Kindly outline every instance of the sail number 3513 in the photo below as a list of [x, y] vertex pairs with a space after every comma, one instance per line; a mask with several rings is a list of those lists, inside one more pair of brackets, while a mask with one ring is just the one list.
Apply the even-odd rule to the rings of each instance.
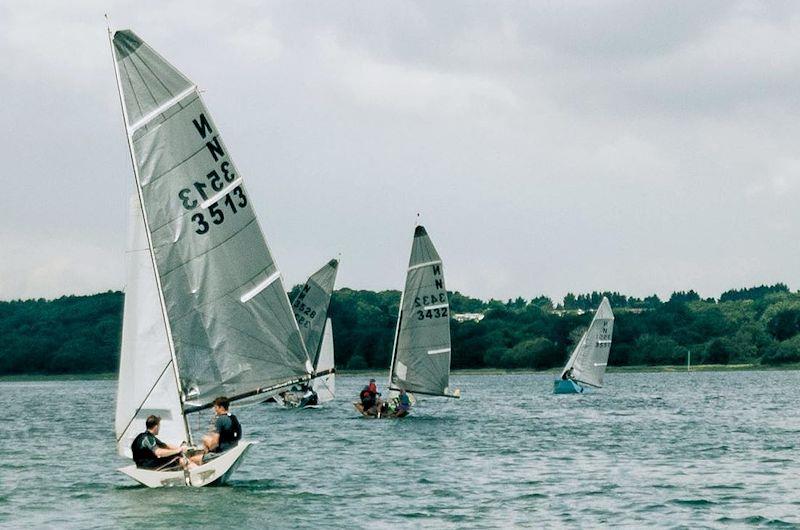
[[[219, 168], [206, 173], [206, 181], [193, 182], [191, 188], [185, 188], [180, 190], [177, 195], [183, 207], [187, 210], [194, 210], [203, 202], [208, 200], [210, 191], [211, 196], [225, 189], [226, 185], [235, 181], [237, 177], [232, 170], [231, 163], [227, 160], [220, 160], [227, 156], [217, 135], [213, 135], [205, 144], [215, 163], [219, 163]], [[236, 214], [238, 210], [248, 205], [248, 201], [241, 184], [232, 189], [222, 198], [210, 204], [206, 209], [208, 217], [202, 212], [195, 213], [190, 217], [194, 224], [195, 233], [202, 235], [208, 233], [212, 225], [221, 225], [226, 220], [226, 211], [230, 214]], [[215, 133], [205, 115], [201, 113], [199, 117], [192, 121], [199, 135], [205, 140], [208, 135]]]

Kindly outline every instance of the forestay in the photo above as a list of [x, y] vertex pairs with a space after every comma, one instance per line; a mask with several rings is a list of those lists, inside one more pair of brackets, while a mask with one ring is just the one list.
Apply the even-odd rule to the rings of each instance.
[[449, 301], [444, 282], [442, 261], [423, 226], [416, 226], [404, 291], [401, 298], [390, 376], [390, 387], [394, 390], [404, 389], [421, 394], [440, 395], [449, 395], [449, 377], [451, 349]]
[[569, 377], [581, 383], [596, 387], [601, 387], [608, 360], [612, 339], [614, 316], [608, 299], [604, 297], [592, 320], [588, 330], [583, 335], [562, 372], [561, 377], [569, 373]]
[[312, 368], [278, 270], [261, 231], [242, 180], [195, 85], [128, 30], [115, 32], [113, 45], [126, 123], [146, 226], [149, 233], [174, 348], [186, 408], [208, 407], [216, 396], [227, 395], [236, 401], [273, 386], [308, 378]]
[[335, 373], [333, 373], [334, 365], [334, 349], [332, 324], [331, 319], [327, 319], [324, 330], [317, 362], [315, 366], [315, 372], [320, 373], [325, 373], [325, 375], [314, 378], [311, 383], [311, 388], [316, 392], [317, 396], [318, 402], [321, 403], [333, 400], [335, 396]]
[[118, 453], [131, 459], [131, 444], [136, 435], [144, 430], [144, 420], [153, 413], [162, 418], [159, 437], [167, 443], [178, 444], [186, 439], [184, 423], [165, 325], [161, 310], [156, 281], [138, 197], [131, 198], [126, 264], [126, 281], [115, 427]]
[[338, 261], [334, 258], [312, 275], [294, 299], [292, 305], [295, 316], [305, 345], [315, 367], [320, 353], [320, 346], [323, 333], [326, 323], [327, 315], [338, 269]]

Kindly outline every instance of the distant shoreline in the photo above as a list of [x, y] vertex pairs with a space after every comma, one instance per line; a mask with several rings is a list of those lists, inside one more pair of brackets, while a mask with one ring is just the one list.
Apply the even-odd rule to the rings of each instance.
[[[26, 374], [0, 375], [0, 382], [70, 381], [103, 380], [116, 380], [117, 373], [88, 373], [84, 374]], [[691, 367], [691, 372], [755, 371], [775, 371], [796, 370], [800, 369], [800, 363], [781, 365], [740, 364], [730, 365], [697, 365]], [[456, 369], [451, 371], [452, 375], [525, 375], [558, 374], [559, 370], [550, 369], [541, 371], [525, 369], [478, 368], [480, 369]], [[686, 365], [663, 365], [659, 366], [611, 366], [607, 369], [609, 373], [686, 373]], [[386, 377], [387, 370], [370, 369], [360, 370], [349, 370], [343, 369], [336, 372], [340, 375], [347, 376], [365, 376]]]

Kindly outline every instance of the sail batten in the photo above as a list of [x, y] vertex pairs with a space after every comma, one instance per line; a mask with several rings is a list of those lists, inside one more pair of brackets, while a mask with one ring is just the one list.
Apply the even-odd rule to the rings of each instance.
[[208, 404], [219, 395], [242, 396], [310, 377], [308, 355], [295, 320], [279, 272], [260, 227], [244, 183], [209, 112], [196, 90], [196, 85], [129, 30], [115, 32], [112, 39], [125, 121], [141, 205], [157, 278], [185, 411]]
[[442, 261], [423, 226], [417, 226], [415, 232], [404, 288], [399, 309], [393, 354], [389, 377], [389, 387], [393, 389], [403, 388], [408, 391], [426, 395], [448, 395], [451, 348], [449, 302], [444, 280]]

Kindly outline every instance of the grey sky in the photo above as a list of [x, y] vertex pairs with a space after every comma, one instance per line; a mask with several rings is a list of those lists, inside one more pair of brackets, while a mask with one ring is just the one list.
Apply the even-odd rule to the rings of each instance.
[[116, 2], [7, 1], [0, 4], [0, 147], [4, 221], [0, 230], [0, 299], [92, 292], [123, 288], [126, 209], [133, 184], [102, 13], [108, 11], [116, 28], [131, 28], [199, 85], [247, 185], [268, 240], [289, 285], [302, 281], [332, 256], [343, 253], [338, 286], [375, 289], [401, 288], [417, 211], [445, 261], [448, 288], [484, 298], [530, 297], [543, 293], [559, 299], [568, 291], [613, 290], [640, 295], [692, 288], [709, 297], [730, 288], [780, 281], [800, 287], [800, 254], [797, 241], [800, 182], [800, 4], [792, 2], [662, 2], [633, 0], [601, 2], [269, 2]]

